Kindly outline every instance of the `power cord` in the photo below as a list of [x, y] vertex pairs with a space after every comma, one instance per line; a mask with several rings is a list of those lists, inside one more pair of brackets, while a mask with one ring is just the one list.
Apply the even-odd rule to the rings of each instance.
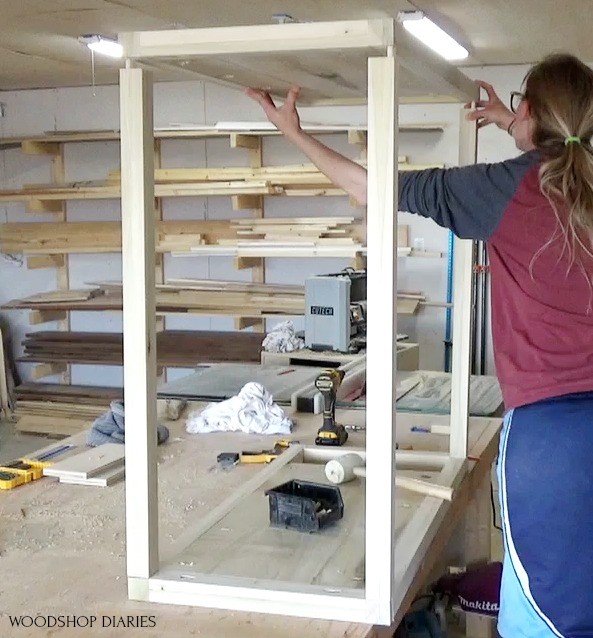
[[493, 524], [494, 528], [500, 531], [502, 531], [502, 527], [501, 526], [497, 524], [497, 520], [495, 503], [494, 496], [494, 489], [493, 484], [491, 479], [490, 484], [490, 492], [492, 512], [492, 516]]

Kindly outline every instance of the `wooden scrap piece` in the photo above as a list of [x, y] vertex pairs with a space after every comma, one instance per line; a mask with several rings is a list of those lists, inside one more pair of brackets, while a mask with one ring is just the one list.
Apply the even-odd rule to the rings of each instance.
[[76, 485], [84, 485], [102, 487], [107, 487], [123, 479], [125, 475], [125, 469], [124, 465], [118, 465], [118, 466], [102, 471], [95, 475], [85, 479], [71, 476], [60, 476], [60, 483]]
[[29, 316], [29, 325], [37, 325], [50, 322], [57, 321], [63, 321], [67, 319], [67, 314], [65, 311], [45, 310], [33, 310]]
[[101, 289], [82, 289], [78, 290], [74, 289], [69, 290], [56, 290], [32, 295], [27, 298], [27, 301], [32, 304], [44, 304], [58, 302], [68, 302], [85, 301], [93, 298], [101, 294]]
[[67, 367], [65, 364], [56, 362], [51, 359], [46, 362], [34, 368], [31, 373], [31, 377], [34, 381], [45, 377], [58, 375], [66, 373]]
[[44, 468], [44, 475], [60, 478], [63, 477], [69, 477], [75, 479], [87, 479], [102, 473], [108, 470], [124, 464], [125, 454], [125, 445], [116, 443], [107, 443], [97, 447], [84, 451], [54, 463], [51, 466]]
[[16, 431], [24, 433], [37, 434], [41, 434], [53, 437], [60, 438], [72, 436], [90, 428], [92, 424], [92, 420], [69, 418], [64, 417], [57, 419], [53, 416], [37, 415], [23, 415], [18, 418], [14, 426]]
[[58, 254], [46, 255], [32, 256], [27, 258], [27, 268], [30, 269], [59, 268], [63, 268], [65, 264], [65, 259], [64, 255]]

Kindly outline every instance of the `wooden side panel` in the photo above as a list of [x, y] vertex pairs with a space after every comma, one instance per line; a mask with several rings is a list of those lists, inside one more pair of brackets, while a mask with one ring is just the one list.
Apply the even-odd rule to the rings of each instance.
[[396, 277], [397, 257], [397, 203], [397, 104], [396, 63], [394, 57], [369, 58], [368, 103], [368, 182], [367, 215], [368, 269], [367, 299], [368, 307], [367, 380], [367, 455], [366, 502], [373, 505], [366, 510], [366, 527], [365, 550], [366, 570], [365, 577], [367, 601], [375, 607], [376, 621], [389, 625], [393, 616], [394, 577], [395, 483], [396, 327], [397, 309], [397, 281]]
[[[455, 238], [454, 247], [453, 344], [452, 369], [450, 455], [456, 458], [466, 458], [468, 449], [467, 436], [469, 412], [469, 392], [471, 352], [472, 292], [472, 277], [474, 241]], [[461, 166], [476, 163], [477, 131], [476, 122], [465, 119], [466, 111], [462, 109], [460, 123], [459, 163]]]
[[126, 505], [127, 569], [128, 578], [149, 578], [158, 568], [158, 511], [156, 445], [156, 379], [155, 270], [154, 146], [153, 133], [152, 78], [145, 70], [127, 68], [120, 71], [121, 162], [122, 170], [122, 225], [124, 336], [124, 388], [126, 408]]

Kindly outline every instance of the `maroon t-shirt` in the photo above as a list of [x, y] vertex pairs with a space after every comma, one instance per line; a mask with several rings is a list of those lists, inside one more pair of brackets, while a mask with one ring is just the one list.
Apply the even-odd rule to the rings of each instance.
[[[507, 409], [562, 395], [593, 390], [593, 259], [582, 249], [575, 245], [571, 255], [553, 209], [539, 187], [540, 155], [532, 152], [505, 162], [464, 167], [399, 173], [400, 209], [433, 218], [439, 225], [449, 228], [462, 238], [486, 240], [491, 268], [492, 325], [496, 370]], [[559, 210], [560, 217], [566, 218], [566, 211]]]

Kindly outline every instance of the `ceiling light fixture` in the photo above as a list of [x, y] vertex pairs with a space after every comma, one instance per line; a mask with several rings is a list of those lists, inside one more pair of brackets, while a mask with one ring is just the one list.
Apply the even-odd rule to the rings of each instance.
[[404, 11], [399, 13], [398, 19], [406, 30], [426, 45], [445, 59], [450, 61], [466, 59], [470, 53], [448, 34], [424, 15], [423, 11]]
[[92, 51], [99, 54], [114, 58], [119, 58], [123, 57], [123, 46], [115, 39], [96, 34], [87, 34], [80, 36], [79, 41], [87, 46]]
[[276, 13], [272, 15], [272, 21], [278, 24], [282, 24], [295, 23], [296, 21], [291, 15], [284, 13]]

